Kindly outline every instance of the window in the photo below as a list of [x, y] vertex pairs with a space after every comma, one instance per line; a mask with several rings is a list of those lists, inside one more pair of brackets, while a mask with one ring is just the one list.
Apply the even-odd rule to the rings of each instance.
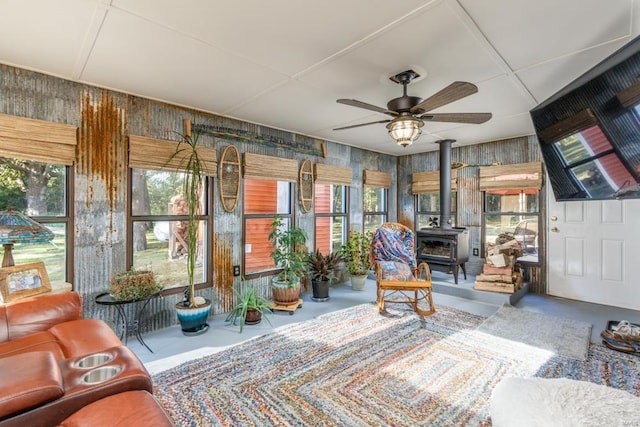
[[[131, 210], [129, 231], [131, 254], [128, 264], [137, 269], [153, 270], [156, 280], [167, 289], [182, 287], [188, 284], [186, 263], [187, 247], [185, 239], [188, 216], [187, 208], [181, 194], [184, 177], [184, 173], [131, 168], [130, 187]], [[212, 178], [205, 178], [201, 210], [195, 279], [196, 284], [208, 283], [211, 275], [209, 257], [211, 243], [212, 217]]]
[[348, 186], [316, 182], [314, 192], [315, 214], [315, 249], [319, 249], [321, 253], [327, 254], [332, 251], [336, 251], [346, 242], [348, 230], [347, 194], [348, 190]]
[[382, 223], [386, 222], [388, 213], [388, 191], [386, 188], [370, 187], [365, 186], [363, 198], [364, 202], [363, 217], [365, 234], [370, 231], [374, 232]]
[[484, 207], [484, 216], [485, 252], [487, 244], [494, 243], [498, 237], [504, 233], [508, 233], [521, 243], [524, 256], [519, 259], [531, 262], [538, 262], [539, 237], [538, 233], [539, 217], [539, 191], [534, 189], [525, 190], [485, 190]]
[[565, 166], [585, 194], [585, 198], [596, 199], [604, 199], [621, 190], [634, 184], [636, 180], [627, 169], [613, 148], [609, 140], [597, 124], [586, 129], [581, 130], [554, 143], [553, 147], [562, 159]]
[[[432, 193], [415, 194], [415, 229], [438, 227], [441, 225], [440, 220], [440, 195], [438, 192]], [[455, 227], [456, 209], [456, 193], [452, 191], [451, 198], [451, 220], [453, 221], [452, 226]]]
[[275, 271], [276, 267], [271, 257], [272, 246], [268, 239], [268, 235], [271, 230], [271, 224], [276, 215], [282, 216], [285, 224], [290, 227], [293, 221], [292, 208], [292, 184], [286, 181], [282, 181], [245, 178], [243, 182], [244, 236], [244, 274], [249, 275]]
[[0, 157], [0, 211], [11, 207], [27, 215], [50, 229], [54, 234], [54, 239], [50, 242], [34, 244], [16, 244], [12, 251], [15, 262], [20, 264], [31, 262], [44, 261], [50, 281], [73, 281], [73, 272], [71, 256], [72, 222], [70, 214], [72, 198], [70, 192], [72, 175], [71, 168], [64, 165]]

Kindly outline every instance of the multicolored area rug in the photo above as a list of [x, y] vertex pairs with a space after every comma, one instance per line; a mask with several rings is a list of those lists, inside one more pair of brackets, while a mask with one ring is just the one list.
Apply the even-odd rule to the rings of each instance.
[[590, 346], [589, 356], [584, 362], [563, 358], [548, 351], [476, 331], [485, 318], [441, 305], [433, 316], [423, 319], [410, 312], [397, 312], [388, 316], [380, 316], [374, 304], [364, 304], [279, 329], [216, 354], [192, 361], [154, 376], [155, 394], [178, 426], [312, 425], [335, 426], [413, 425], [444, 426], [490, 426], [487, 402], [494, 387], [504, 376], [569, 377], [617, 387], [636, 394], [640, 393], [640, 374], [637, 356], [618, 353], [596, 344]]

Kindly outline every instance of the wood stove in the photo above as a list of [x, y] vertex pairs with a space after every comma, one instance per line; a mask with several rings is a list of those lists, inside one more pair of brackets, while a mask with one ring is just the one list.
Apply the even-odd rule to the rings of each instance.
[[447, 229], [435, 228], [420, 229], [416, 234], [416, 252], [418, 262], [425, 261], [432, 269], [454, 274], [454, 283], [458, 284], [458, 276], [460, 267], [463, 272], [465, 281], [467, 279], [465, 265], [469, 258], [469, 237], [467, 228], [451, 228]]
[[466, 281], [466, 273], [465, 264], [469, 258], [469, 237], [468, 230], [463, 227], [452, 227], [451, 210], [451, 144], [456, 141], [449, 139], [436, 141], [440, 146], [439, 154], [440, 168], [440, 227], [421, 229], [416, 234], [416, 252], [418, 262], [423, 261], [427, 262], [431, 269], [441, 270], [453, 274], [455, 283], [458, 284], [458, 273], [461, 266]]

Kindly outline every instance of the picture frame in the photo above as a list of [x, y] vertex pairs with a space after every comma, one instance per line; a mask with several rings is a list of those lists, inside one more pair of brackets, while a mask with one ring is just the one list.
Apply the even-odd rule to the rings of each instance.
[[0, 268], [0, 292], [5, 303], [10, 302], [27, 297], [51, 291], [51, 286], [44, 262], [33, 262], [7, 267]]

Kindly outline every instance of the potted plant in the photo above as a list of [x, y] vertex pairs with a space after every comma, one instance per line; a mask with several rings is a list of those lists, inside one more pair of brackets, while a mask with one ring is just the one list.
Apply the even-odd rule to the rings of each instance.
[[198, 154], [197, 145], [199, 131], [191, 133], [191, 121], [185, 120], [186, 131], [176, 146], [176, 150], [168, 161], [176, 159], [180, 164], [179, 172], [183, 173], [182, 195], [187, 208], [187, 230], [186, 234], [187, 256], [186, 262], [188, 282], [183, 301], [176, 304], [177, 315], [181, 324], [183, 335], [197, 335], [205, 332], [208, 328], [207, 320], [211, 309], [211, 302], [202, 297], [196, 297], [195, 292], [195, 269], [198, 253], [199, 216], [201, 212], [201, 201], [203, 190], [203, 181], [206, 175], [205, 164]]
[[318, 248], [316, 251], [311, 253], [307, 258], [307, 264], [308, 264], [312, 279], [312, 284], [313, 300], [321, 302], [329, 300], [329, 286], [331, 281], [335, 276], [336, 265], [342, 261], [342, 255], [337, 252], [331, 252], [327, 255], [323, 255]]
[[271, 256], [276, 266], [282, 269], [272, 280], [272, 289], [274, 301], [278, 304], [283, 305], [292, 305], [298, 302], [301, 286], [300, 281], [302, 275], [306, 269], [306, 235], [302, 229], [292, 226], [288, 228], [281, 216], [276, 216], [271, 224], [271, 229], [268, 238], [273, 248]]
[[260, 323], [263, 318], [270, 323], [267, 314], [271, 313], [270, 304], [271, 302], [261, 296], [256, 294], [254, 287], [248, 287], [238, 295], [238, 300], [236, 305], [229, 313], [225, 321], [235, 325], [237, 320], [240, 320], [240, 332], [242, 332], [244, 325], [254, 325]]
[[109, 293], [115, 300], [122, 301], [131, 301], [144, 299], [158, 293], [163, 289], [163, 284], [156, 282], [153, 271], [141, 270], [135, 270], [117, 272], [110, 278], [110, 288]]
[[370, 248], [372, 237], [372, 233], [367, 233], [366, 235], [355, 230], [350, 230], [347, 242], [340, 248], [340, 252], [346, 263], [347, 269], [351, 277], [352, 288], [355, 290], [363, 290], [370, 267], [371, 269], [370, 254]]

